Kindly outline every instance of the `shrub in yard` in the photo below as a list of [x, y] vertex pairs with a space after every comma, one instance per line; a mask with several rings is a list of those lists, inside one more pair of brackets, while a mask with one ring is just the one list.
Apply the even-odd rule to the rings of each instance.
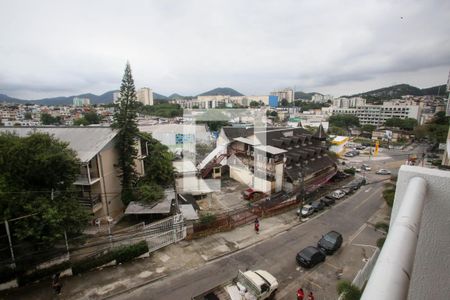
[[361, 290], [357, 287], [351, 284], [351, 282], [344, 280], [338, 282], [337, 287], [338, 294], [342, 296], [343, 297], [339, 299], [346, 300], [356, 300], [360, 299], [361, 295]]
[[117, 262], [117, 263], [121, 263], [129, 261], [149, 251], [146, 241], [142, 241], [138, 243], [133, 245], [123, 247], [116, 250], [114, 250], [114, 256]]
[[71, 265], [70, 261], [67, 261], [60, 264], [55, 265], [48, 268], [42, 269], [38, 269], [29, 274], [22, 274], [18, 276], [18, 282], [20, 286], [22, 286], [42, 279], [49, 278], [53, 275], [57, 273], [65, 270], [71, 267]]
[[0, 268], [0, 283], [2, 283], [7, 282], [12, 280], [16, 277], [16, 273], [14, 269], [7, 267], [4, 267]]

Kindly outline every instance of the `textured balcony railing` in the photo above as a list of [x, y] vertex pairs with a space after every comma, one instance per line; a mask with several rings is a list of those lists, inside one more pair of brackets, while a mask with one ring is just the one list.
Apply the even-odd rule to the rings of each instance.
[[402, 166], [399, 173], [389, 232], [381, 252], [367, 284], [361, 299], [365, 300], [372, 299], [394, 300], [411, 299], [447, 299], [450, 294], [450, 285], [448, 285], [448, 277], [450, 265], [450, 257], [447, 252], [450, 247], [450, 236], [448, 232], [450, 225], [450, 172], [411, 166]]

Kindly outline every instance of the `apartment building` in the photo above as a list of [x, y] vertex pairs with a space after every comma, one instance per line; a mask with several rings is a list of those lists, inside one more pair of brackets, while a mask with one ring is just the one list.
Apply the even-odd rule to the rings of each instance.
[[408, 105], [388, 102], [384, 102], [383, 105], [368, 105], [358, 106], [354, 108], [346, 108], [332, 107], [332, 115], [343, 114], [349, 114], [357, 116], [362, 126], [368, 124], [372, 125], [379, 126], [383, 125], [387, 119], [394, 118], [402, 118], [400, 119], [410, 118], [420, 120], [421, 111], [419, 105]]
[[283, 99], [285, 99], [290, 103], [294, 101], [295, 99], [294, 90], [290, 88], [287, 88], [285, 89], [274, 91], [270, 95], [277, 96], [280, 101]]
[[90, 105], [90, 99], [86, 97], [74, 97], [73, 100], [73, 105], [77, 107], [86, 106]]
[[340, 97], [332, 100], [333, 107], [340, 108], [355, 108], [357, 107], [366, 105], [366, 99], [365, 99], [361, 97], [352, 97], [348, 98], [344, 97]]
[[[144, 105], [154, 105], [154, 99], [152, 89], [145, 87], [136, 90], [136, 100]], [[117, 91], [113, 93], [113, 102], [115, 103], [119, 101], [120, 97], [120, 91]]]
[[[68, 143], [68, 146], [75, 151], [80, 162], [80, 172], [74, 184], [75, 189], [77, 192], [79, 202], [91, 212], [93, 218], [100, 218], [108, 216], [114, 217], [120, 215], [123, 211], [124, 206], [121, 200], [121, 190], [120, 169], [117, 168], [118, 160], [118, 154], [115, 147], [118, 131], [107, 127], [17, 127], [13, 128], [7, 127], [1, 127], [0, 133], [5, 132], [13, 133], [19, 136], [26, 136], [34, 132], [45, 133], [52, 135], [59, 140]], [[135, 162], [135, 167], [137, 172], [140, 176], [144, 175], [144, 165], [143, 160], [147, 153], [145, 141], [137, 139], [136, 144], [138, 151], [138, 158]]]
[[277, 107], [279, 99], [278, 96], [272, 95], [260, 95], [240, 96], [218, 95], [213, 95], [209, 96], [199, 96], [195, 99], [182, 101], [176, 100], [171, 103], [176, 103], [181, 105], [184, 108], [193, 109], [191, 108], [208, 109], [221, 108], [228, 107], [232, 107], [236, 105], [246, 107], [248, 107], [252, 101], [254, 101], [266, 106]]

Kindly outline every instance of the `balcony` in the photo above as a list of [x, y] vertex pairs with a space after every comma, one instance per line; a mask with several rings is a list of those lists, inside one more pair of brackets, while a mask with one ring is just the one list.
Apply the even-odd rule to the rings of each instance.
[[89, 195], [82, 195], [79, 199], [80, 204], [84, 207], [91, 209], [94, 213], [102, 208], [101, 194], [91, 194]]
[[448, 283], [450, 264], [450, 257], [449, 253], [450, 245], [450, 172], [413, 166], [402, 166], [399, 172], [394, 203], [392, 211], [390, 229], [381, 252], [368, 281], [361, 299], [393, 299], [447, 299], [450, 294], [450, 287]]
[[94, 172], [90, 172], [89, 176], [86, 174], [81, 174], [79, 175], [74, 183], [74, 185], [80, 185], [87, 186], [92, 185], [100, 181], [100, 177]]

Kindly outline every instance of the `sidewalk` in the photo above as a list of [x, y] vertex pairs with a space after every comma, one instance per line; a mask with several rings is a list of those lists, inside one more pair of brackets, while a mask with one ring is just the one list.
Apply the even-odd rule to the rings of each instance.
[[82, 275], [62, 278], [62, 294], [58, 296], [54, 295], [51, 286], [51, 281], [47, 280], [23, 287], [0, 292], [0, 299], [105, 299], [109, 296], [129, 290], [159, 279], [173, 273], [195, 268], [217, 258], [260, 242], [289, 229], [300, 223], [294, 209], [285, 213], [268, 218], [260, 219], [260, 233], [256, 235], [253, 224], [244, 225], [228, 232], [219, 233], [192, 241], [183, 241], [166, 247], [151, 254], [149, 258], [144, 258], [122, 265], [104, 268], [103, 270], [95, 270]]

